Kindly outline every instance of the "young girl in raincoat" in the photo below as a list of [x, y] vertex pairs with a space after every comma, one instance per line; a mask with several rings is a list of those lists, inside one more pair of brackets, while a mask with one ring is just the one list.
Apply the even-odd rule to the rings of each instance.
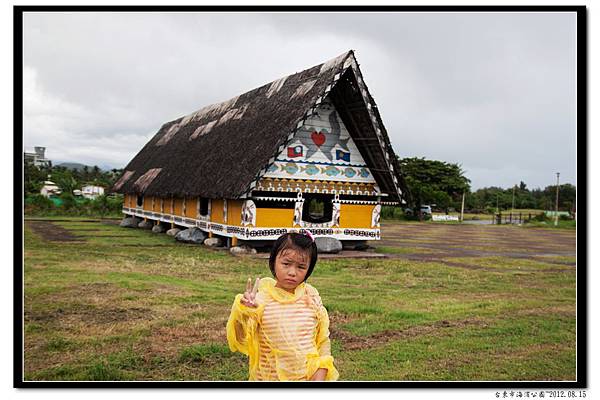
[[278, 238], [271, 251], [269, 266], [274, 278], [257, 278], [254, 285], [248, 280], [245, 293], [236, 295], [227, 325], [227, 338], [231, 351], [238, 351], [249, 356], [249, 380], [271, 381], [294, 380], [302, 381], [315, 380], [337, 380], [339, 373], [334, 366], [329, 337], [329, 320], [327, 312], [316, 289], [306, 282], [313, 270], [317, 260], [317, 249], [311, 234], [287, 233]]

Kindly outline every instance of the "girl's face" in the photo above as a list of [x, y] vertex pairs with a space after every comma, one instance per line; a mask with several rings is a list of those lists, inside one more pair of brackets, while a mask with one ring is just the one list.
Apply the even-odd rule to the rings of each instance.
[[289, 248], [280, 252], [275, 259], [275, 277], [277, 282], [275, 286], [293, 293], [296, 287], [303, 282], [307, 273], [310, 260], [309, 255], [304, 252], [295, 249]]

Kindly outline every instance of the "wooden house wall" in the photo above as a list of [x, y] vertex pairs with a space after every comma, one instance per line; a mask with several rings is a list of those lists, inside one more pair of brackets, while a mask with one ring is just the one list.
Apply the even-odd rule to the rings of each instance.
[[198, 197], [186, 197], [185, 200], [186, 207], [185, 208], [185, 216], [189, 218], [197, 218], [198, 204]]
[[142, 208], [147, 211], [152, 211], [152, 196], [144, 196], [143, 201], [143, 206]]
[[346, 204], [340, 204], [340, 228], [371, 228], [372, 211], [375, 205]]
[[183, 199], [181, 198], [174, 198], [174, 203], [173, 215], [175, 215], [182, 216], [183, 214], [182, 209], [183, 211]]
[[293, 227], [294, 209], [287, 209], [265, 208], [256, 208], [256, 227]]
[[353, 140], [332, 103], [326, 99], [316, 110], [315, 114], [308, 118], [302, 127], [296, 133], [289, 145], [277, 156], [275, 161], [263, 177], [269, 178], [308, 179], [312, 180], [375, 183], [375, 180]]
[[221, 223], [225, 223], [223, 214], [224, 200], [222, 199], [212, 199], [211, 202], [211, 220], [212, 222]]
[[228, 200], [227, 215], [228, 221], [228, 225], [232, 225], [237, 226], [241, 225], [241, 220], [242, 200]]

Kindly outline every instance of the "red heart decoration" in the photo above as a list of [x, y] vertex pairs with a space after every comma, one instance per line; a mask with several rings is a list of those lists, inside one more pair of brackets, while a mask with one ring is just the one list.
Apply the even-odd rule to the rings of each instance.
[[319, 147], [325, 143], [326, 139], [325, 135], [321, 132], [313, 131], [311, 134], [311, 138], [315, 144]]

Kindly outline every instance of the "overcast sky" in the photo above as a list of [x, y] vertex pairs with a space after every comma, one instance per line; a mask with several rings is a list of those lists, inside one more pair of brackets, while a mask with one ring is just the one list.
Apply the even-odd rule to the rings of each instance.
[[522, 181], [532, 188], [555, 184], [557, 171], [561, 173], [561, 182], [576, 183], [576, 17], [574, 13], [325, 13], [282, 14], [200, 13], [28, 13], [24, 19], [24, 147], [29, 151], [35, 146], [46, 146], [49, 159], [123, 168], [165, 122], [320, 63], [353, 48], [366, 82], [378, 105], [395, 152], [400, 157], [421, 157], [461, 164], [474, 189], [486, 186], [509, 187]]

